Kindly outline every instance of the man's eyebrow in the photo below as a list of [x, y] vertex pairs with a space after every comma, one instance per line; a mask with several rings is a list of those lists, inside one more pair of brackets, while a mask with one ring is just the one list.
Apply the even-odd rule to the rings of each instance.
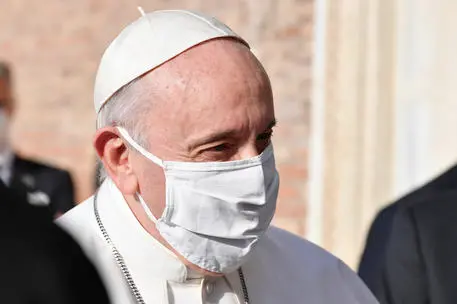
[[[212, 134], [203, 138], [199, 139], [195, 141], [191, 144], [192, 147], [196, 147], [205, 144], [218, 141], [221, 140], [231, 137], [236, 137], [237, 135], [237, 131], [235, 130], [228, 130], [223, 132]], [[261, 135], [267, 132], [272, 128], [277, 125], [277, 120], [273, 119], [268, 125], [266, 129], [260, 134], [258, 135]]]
[[260, 134], [258, 135], [261, 135], [267, 132], [269, 132], [270, 129], [274, 128], [277, 124], [277, 120], [275, 119], [273, 119], [268, 125], [266, 129]]
[[266, 130], [267, 130], [271, 129], [277, 125], [277, 120], [275, 119], [273, 119], [268, 126]]
[[226, 131], [209, 135], [203, 138], [201, 138], [195, 141], [190, 145], [193, 147], [198, 147], [198, 146], [218, 141], [222, 140], [227, 138], [236, 136], [237, 132], [234, 130], [230, 130]]
[[257, 135], [256, 139], [259, 140], [263, 140], [271, 137], [272, 133], [272, 131], [271, 129], [277, 125], [277, 120], [275, 119], [273, 119], [269, 124], [267, 128], [260, 134]]

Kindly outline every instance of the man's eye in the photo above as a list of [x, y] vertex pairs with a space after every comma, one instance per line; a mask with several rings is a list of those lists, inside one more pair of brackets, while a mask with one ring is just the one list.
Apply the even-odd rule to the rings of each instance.
[[222, 144], [215, 146], [210, 149], [210, 150], [220, 152], [228, 150], [229, 148], [227, 144]]
[[228, 161], [235, 151], [233, 146], [228, 143], [223, 143], [225, 144], [221, 144], [206, 148], [205, 150], [201, 152], [199, 157], [200, 161]]

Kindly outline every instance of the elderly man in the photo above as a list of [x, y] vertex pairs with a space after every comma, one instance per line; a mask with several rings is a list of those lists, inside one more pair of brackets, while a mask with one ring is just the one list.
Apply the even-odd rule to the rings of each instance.
[[158, 11], [143, 16], [123, 30], [107, 49], [100, 64], [95, 85], [95, 108], [98, 115], [98, 128], [93, 142], [108, 177], [95, 195], [75, 208], [60, 219], [59, 223], [76, 237], [99, 268], [115, 303], [272, 303], [368, 304], [377, 302], [356, 275], [339, 260], [312, 244], [277, 228], [269, 227], [274, 214], [279, 184], [271, 141], [275, 119], [272, 94], [269, 79], [262, 66], [250, 51], [247, 43], [226, 26], [215, 19], [188, 11]]

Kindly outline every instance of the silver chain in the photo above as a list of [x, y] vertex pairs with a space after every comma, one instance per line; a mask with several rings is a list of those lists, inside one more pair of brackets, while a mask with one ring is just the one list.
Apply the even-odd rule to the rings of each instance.
[[127, 282], [131, 292], [137, 303], [142, 304], [146, 304], [142, 297], [130, 273], [122, 256], [115, 246], [110, 237], [102, 222], [99, 214], [97, 204], [98, 188], [94, 196], [94, 211], [97, 223], [106, 241], [111, 248], [112, 253], [115, 260], [123, 275], [126, 282]]
[[[97, 206], [98, 188], [94, 196], [94, 212], [96, 219], [98, 225], [100, 230], [106, 241], [111, 248], [112, 253], [115, 260], [118, 266], [122, 273], [124, 278], [128, 285], [133, 296], [138, 304], [146, 304], [142, 297], [132, 277], [122, 256], [115, 246], [110, 237], [101, 220]], [[245, 279], [243, 272], [240, 267], [238, 270], [243, 296], [244, 304], [250, 304], [250, 302], [246, 284]]]

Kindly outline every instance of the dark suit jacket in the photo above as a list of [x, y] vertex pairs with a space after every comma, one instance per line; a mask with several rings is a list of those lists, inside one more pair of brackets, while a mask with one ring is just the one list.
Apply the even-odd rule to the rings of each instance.
[[74, 205], [74, 189], [72, 180], [70, 174], [66, 171], [62, 170], [34, 161], [22, 158], [16, 155], [13, 163], [12, 178], [10, 184], [10, 188], [14, 190], [32, 205], [39, 207], [48, 209], [53, 216], [60, 215], [71, 209]]
[[432, 198], [436, 195], [449, 190], [457, 189], [457, 165], [455, 165], [448, 170], [425, 185], [410, 193], [381, 210], [377, 215], [369, 231], [365, 247], [359, 267], [359, 275], [374, 294], [379, 294], [382, 282], [382, 272], [385, 259], [386, 248], [391, 232], [394, 217], [399, 207], [404, 206]]
[[381, 288], [378, 294], [381, 303], [396, 304], [457, 304], [457, 189], [434, 196], [421, 202], [415, 202], [401, 207], [396, 214], [393, 224], [390, 239], [386, 251], [383, 279]]
[[0, 303], [11, 304], [57, 304], [108, 303], [108, 299], [104, 288], [94, 268], [85, 257], [76, 243], [65, 233], [52, 223], [52, 217], [46, 210], [33, 207], [16, 195], [11, 189], [7, 188], [0, 182]]

